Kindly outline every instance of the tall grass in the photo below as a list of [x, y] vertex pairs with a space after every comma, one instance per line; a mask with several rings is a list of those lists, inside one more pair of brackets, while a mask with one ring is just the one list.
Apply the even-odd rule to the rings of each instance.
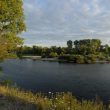
[[[4, 96], [4, 97], [9, 100], [7, 101], [13, 102], [17, 104], [18, 103], [24, 104], [25, 106], [25, 108], [21, 110], [28, 110], [26, 106], [27, 105], [31, 104], [31, 106], [30, 110], [105, 110], [105, 108], [102, 102], [100, 101], [96, 102], [98, 101], [87, 101], [85, 100], [79, 101], [73, 96], [72, 95], [72, 94], [68, 92], [69, 93], [60, 93], [52, 94], [50, 91], [48, 97], [40, 93], [34, 94], [31, 92], [22, 91], [16, 88], [12, 88], [4, 86], [0, 86], [0, 95]], [[15, 110], [14, 108], [13, 110]], [[17, 108], [16, 110], [18, 110]]]

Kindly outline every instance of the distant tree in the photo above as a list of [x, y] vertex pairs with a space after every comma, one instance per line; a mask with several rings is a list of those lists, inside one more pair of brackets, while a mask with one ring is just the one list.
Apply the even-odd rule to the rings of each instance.
[[85, 58], [85, 62], [88, 63], [95, 63], [96, 61], [97, 56], [93, 54], [88, 54], [90, 55], [86, 55]]
[[82, 55], [77, 55], [76, 58], [76, 63], [81, 64], [85, 63], [84, 56]]
[[101, 43], [101, 41], [97, 39], [83, 39], [85, 40], [81, 40], [77, 41], [79, 40], [74, 41], [75, 49], [77, 54], [85, 55], [92, 54], [97, 54], [97, 53], [99, 50]]
[[69, 54], [71, 54], [73, 46], [73, 42], [70, 40], [68, 41], [67, 42], [67, 46], [68, 46], [67, 50]]
[[57, 54], [60, 55], [62, 54], [62, 49], [63, 48], [59, 47], [57, 49]]
[[34, 44], [32, 48], [32, 53], [31, 54], [35, 55], [37, 50], [36, 48], [37, 48]]
[[48, 56], [49, 56], [48, 47], [43, 47], [42, 50], [42, 57], [44, 58]]
[[109, 47], [106, 43], [106, 45], [104, 45], [104, 52], [107, 56], [109, 53]]
[[23, 10], [22, 6], [23, 8], [23, 1], [21, 0], [1, 0], [0, 3], [0, 59], [3, 59], [9, 56], [9, 54], [13, 52], [13, 50], [15, 50], [17, 46], [22, 44], [23, 42], [23, 38], [22, 40], [19, 36], [18, 38], [18, 34], [19, 34], [23, 31], [25, 30], [24, 15]]
[[67, 40], [67, 45], [69, 49], [72, 49], [73, 45], [73, 43], [70, 39], [68, 42]]
[[49, 57], [53, 58], [58, 56], [59, 55], [55, 52], [51, 52], [49, 55]]

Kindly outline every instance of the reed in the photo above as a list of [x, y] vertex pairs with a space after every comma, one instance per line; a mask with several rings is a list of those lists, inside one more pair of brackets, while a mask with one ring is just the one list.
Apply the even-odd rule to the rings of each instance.
[[[8, 102], [11, 102], [10, 110], [21, 110], [20, 108], [22, 108], [22, 110], [101, 110], [105, 110], [105, 108], [102, 102], [100, 101], [88, 101], [86, 100], [78, 101], [70, 92], [66, 93], [56, 93], [54, 94], [50, 92], [48, 93], [48, 97], [41, 93], [32, 94], [34, 93], [28, 91], [24, 91], [17, 88], [11, 88], [7, 86], [8, 87], [4, 86], [0, 86], [0, 95], [5, 98]], [[15, 109], [12, 109], [14, 105]]]

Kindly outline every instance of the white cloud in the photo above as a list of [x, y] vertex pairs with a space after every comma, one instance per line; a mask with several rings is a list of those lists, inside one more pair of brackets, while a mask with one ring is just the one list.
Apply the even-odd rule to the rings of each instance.
[[99, 5], [97, 0], [93, 0], [93, 15], [96, 15], [100, 13], [101, 11], [101, 7]]
[[[60, 44], [65, 44], [66, 40], [70, 39], [71, 38], [72, 40], [82, 38], [82, 39], [85, 38], [91, 37], [91, 33], [94, 33], [93, 37], [100, 38], [108, 39], [110, 38], [106, 37], [110, 35], [109, 30], [110, 32], [110, 11], [109, 13], [110, 7], [110, 1], [108, 0], [31, 0], [25, 0], [24, 3], [24, 7], [25, 11], [27, 28], [27, 32], [21, 35], [26, 39], [25, 42], [26, 42], [34, 44], [36, 42], [42, 40], [41, 44], [45, 45], [50, 41], [55, 43], [49, 43], [52, 44], [56, 43], [57, 45], [60, 41], [64, 42]], [[44, 39], [45, 39], [49, 40], [45, 42]], [[53, 41], [58, 41], [58, 43], [56, 42]], [[63, 41], [61, 40], [62, 38], [63, 40]], [[102, 41], [107, 41], [105, 40], [104, 40]]]

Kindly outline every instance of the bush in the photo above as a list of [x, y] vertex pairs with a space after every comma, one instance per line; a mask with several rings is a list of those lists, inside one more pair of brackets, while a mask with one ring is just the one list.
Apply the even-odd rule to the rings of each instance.
[[69, 54], [65, 55], [59, 56], [59, 60], [63, 60], [71, 62], [78, 63], [80, 64], [85, 63], [84, 58], [84, 56], [80, 55], [70, 55]]
[[76, 58], [75, 55], [72, 55], [66, 54], [65, 55], [61, 55], [59, 56], [59, 60], [63, 60], [76, 62], [75, 61]]
[[82, 55], [77, 55], [76, 58], [76, 63], [81, 64], [85, 63], [84, 56]]
[[55, 52], [51, 52], [49, 55], [50, 58], [54, 58], [58, 56], [59, 55]]
[[100, 60], [105, 60], [105, 56], [103, 55], [101, 55], [97, 58]]
[[43, 55], [42, 53], [42, 58], [46, 58], [47, 57], [45, 53]]
[[84, 56], [82, 55], [73, 55], [65, 54], [67, 55], [63, 55], [59, 56], [59, 60], [62, 60], [76, 63], [80, 64], [87, 63], [95, 63], [97, 58], [97, 56], [92, 54]]
[[88, 63], [95, 63], [97, 58], [97, 56], [92, 54], [88, 54], [90, 55], [86, 55], [85, 58], [85, 62]]
[[107, 61], [110, 62], [110, 57], [109, 58], [108, 56]]

